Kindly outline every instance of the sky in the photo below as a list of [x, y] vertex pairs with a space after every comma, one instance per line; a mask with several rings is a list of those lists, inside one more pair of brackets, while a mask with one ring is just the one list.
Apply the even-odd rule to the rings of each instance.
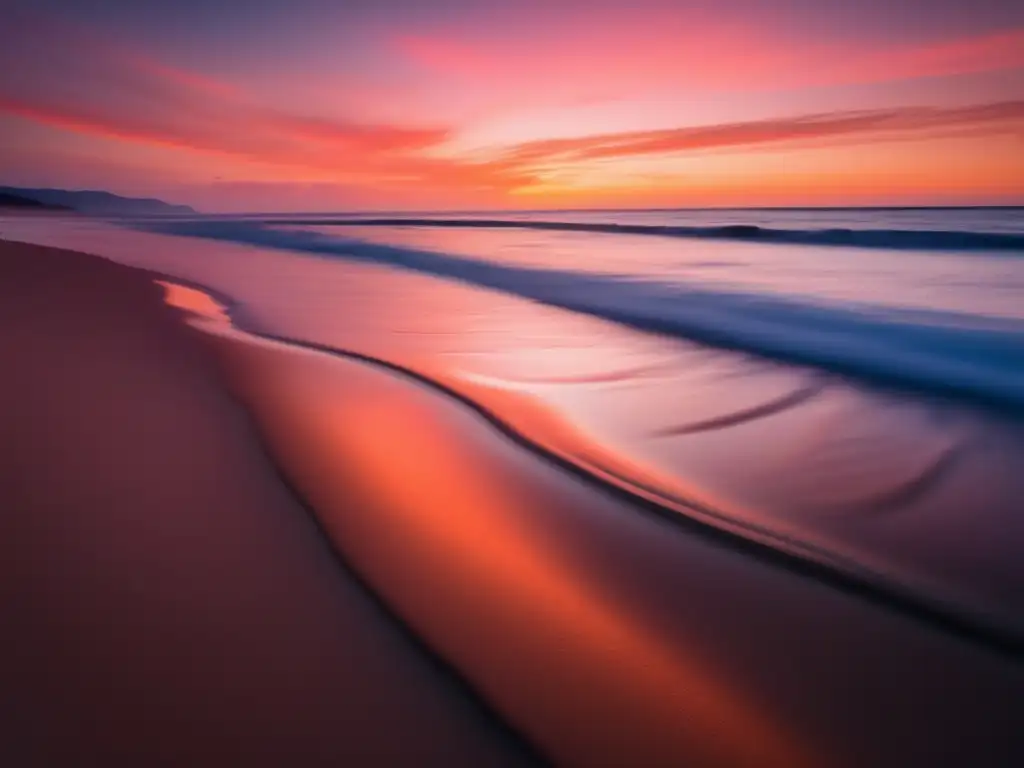
[[516, 208], [1024, 204], [1024, 3], [1017, 0], [619, 0], [160, 0], [0, 0], [0, 184], [105, 189], [121, 194], [155, 196], [209, 211], [434, 210]]

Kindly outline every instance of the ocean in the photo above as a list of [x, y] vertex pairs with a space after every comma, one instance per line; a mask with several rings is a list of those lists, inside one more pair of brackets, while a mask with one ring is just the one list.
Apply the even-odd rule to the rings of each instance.
[[1024, 208], [996, 209], [878, 209], [552, 212], [382, 217], [315, 215], [150, 223], [150, 230], [368, 261], [421, 272], [615, 321], [624, 325], [932, 391], [969, 396], [1016, 407], [1024, 403]]
[[832, 209], [370, 214], [263, 214], [135, 219], [9, 217], [0, 222], [3, 237], [97, 253], [205, 289], [230, 304], [234, 321], [249, 332], [386, 364], [453, 393], [528, 446], [646, 502], [971, 618], [975, 623], [1023, 632], [1020, 576], [1011, 528], [1018, 527], [1024, 477], [1024, 208]]

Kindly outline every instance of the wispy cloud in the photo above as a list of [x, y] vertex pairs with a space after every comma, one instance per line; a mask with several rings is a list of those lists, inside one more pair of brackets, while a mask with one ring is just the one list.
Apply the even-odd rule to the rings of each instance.
[[816, 114], [776, 119], [649, 131], [603, 134], [574, 138], [529, 142], [507, 149], [502, 161], [523, 169], [551, 162], [574, 162], [609, 158], [665, 154], [726, 148], [753, 148], [768, 145], [860, 139], [931, 135], [937, 132], [971, 130], [982, 133], [1000, 130], [1024, 131], [1024, 100], [1019, 100], [951, 108], [910, 107], [884, 110]]
[[480, 40], [456, 31], [397, 35], [391, 42], [396, 53], [414, 64], [464, 84], [487, 85], [516, 99], [552, 91], [556, 98], [614, 88], [626, 94], [678, 88], [749, 91], [864, 84], [1024, 68], [1024, 28], [922, 42], [880, 44], [863, 41], [807, 38], [793, 40], [792, 33], [762, 21], [652, 14], [636, 18], [606, 19], [590, 28], [575, 19], [560, 35], [519, 36], [512, 39]]
[[[0, 67], [6, 74], [0, 81], [0, 111], [70, 130], [102, 136], [302, 168], [366, 174], [383, 173], [400, 166], [403, 157], [445, 141], [447, 128], [372, 124], [313, 115], [297, 114], [257, 102], [235, 86], [166, 64], [58, 20], [23, 12], [12, 19], [8, 32], [13, 43], [0, 49]], [[39, 49], [53, 51], [53, 55], [39, 56]]]
[[837, 81], [870, 82], [1010, 70], [1024, 68], [1024, 29], [1015, 28], [991, 34], [956, 38], [924, 44], [869, 51], [852, 60], [825, 67], [820, 77]]

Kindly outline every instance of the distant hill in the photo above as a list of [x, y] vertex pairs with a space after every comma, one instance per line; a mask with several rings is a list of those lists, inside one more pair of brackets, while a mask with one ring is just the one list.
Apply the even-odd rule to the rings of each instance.
[[65, 206], [61, 206], [49, 204], [20, 195], [12, 194], [4, 192], [0, 192], [0, 208], [32, 210], [67, 210]]
[[187, 206], [170, 204], [157, 199], [124, 197], [103, 191], [74, 191], [55, 189], [41, 189], [6, 187], [0, 187], [0, 196], [14, 198], [36, 203], [46, 207], [71, 209], [89, 213], [138, 215], [161, 214], [196, 214], [195, 210]]

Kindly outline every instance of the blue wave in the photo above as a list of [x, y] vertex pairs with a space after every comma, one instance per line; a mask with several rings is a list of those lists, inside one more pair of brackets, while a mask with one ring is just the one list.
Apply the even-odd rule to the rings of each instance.
[[934, 393], [967, 397], [1014, 410], [1024, 410], [1024, 321], [987, 318], [943, 312], [822, 305], [789, 298], [691, 288], [680, 285], [550, 269], [524, 268], [457, 256], [332, 237], [315, 232], [274, 229], [249, 221], [138, 222], [137, 227], [168, 234], [205, 238], [397, 266], [527, 298], [561, 308], [597, 316], [638, 329], [689, 338], [698, 341]]
[[283, 225], [310, 226], [416, 226], [422, 227], [528, 229], [706, 239], [719, 239], [784, 244], [894, 249], [939, 250], [1024, 251], [1024, 238], [1023, 234], [943, 230], [850, 229], [840, 228], [818, 229], [783, 229], [744, 224], [705, 227], [599, 222], [583, 222], [473, 218], [469, 219], [392, 217], [388, 218], [363, 218], [347, 217], [338, 219], [324, 218], [283, 218], [274, 222]]

